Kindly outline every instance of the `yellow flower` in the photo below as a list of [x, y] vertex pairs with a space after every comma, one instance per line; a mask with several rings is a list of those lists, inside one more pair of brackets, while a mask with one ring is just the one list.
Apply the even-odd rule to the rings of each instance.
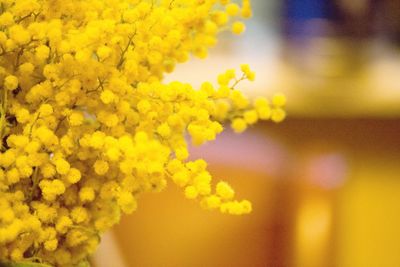
[[212, 195], [211, 196], [205, 197], [202, 202], [203, 206], [207, 209], [215, 209], [219, 208], [221, 204], [221, 200], [218, 196]]
[[10, 75], [6, 77], [4, 81], [4, 86], [6, 90], [10, 90], [11, 91], [15, 90], [18, 86], [18, 84], [19, 82], [17, 77], [13, 75]]
[[3, 12], [0, 16], [0, 25], [3, 26], [9, 26], [13, 24], [14, 22], [14, 18], [12, 13], [8, 12]]
[[218, 183], [216, 187], [216, 192], [221, 198], [225, 200], [229, 200], [233, 198], [235, 193], [233, 189], [232, 189], [230, 185], [225, 182], [218, 182]]
[[95, 195], [94, 191], [92, 187], [84, 187], [80, 190], [79, 194], [80, 200], [83, 202], [90, 202], [94, 200], [95, 196]]
[[64, 215], [60, 217], [59, 218], [56, 224], [56, 227], [55, 227], [58, 233], [65, 234], [69, 229], [69, 228], [73, 223], [71, 219], [67, 216]]
[[107, 162], [105, 161], [100, 160], [96, 160], [95, 165], [94, 163], [94, 168], [95, 172], [99, 175], [103, 175], [107, 173], [109, 169], [109, 166]]
[[7, 180], [10, 185], [14, 184], [20, 181], [20, 175], [17, 169], [15, 168], [14, 168], [10, 170], [6, 173]]
[[48, 46], [44, 45], [41, 45], [36, 48], [36, 57], [40, 60], [45, 60], [49, 57], [50, 53], [50, 48]]
[[71, 219], [76, 223], [81, 223], [87, 220], [88, 218], [88, 214], [86, 209], [82, 207], [76, 207], [72, 209], [71, 214]]
[[42, 166], [41, 167], [41, 173], [45, 178], [49, 178], [53, 177], [56, 173], [56, 169], [55, 168], [52, 164], [48, 163], [47, 163]]
[[48, 251], [55, 251], [58, 245], [58, 240], [56, 239], [50, 239], [52, 240], [45, 241], [44, 244], [44, 248]]
[[10, 39], [14, 41], [19, 45], [25, 45], [30, 41], [31, 37], [28, 31], [22, 26], [18, 24], [17, 24], [10, 27], [9, 30]]
[[113, 161], [115, 162], [119, 160], [121, 154], [119, 149], [116, 147], [113, 147], [109, 148], [106, 152], [107, 157], [111, 160], [109, 161]]
[[39, 109], [39, 112], [40, 116], [44, 117], [51, 116], [49, 115], [53, 114], [53, 107], [49, 104], [42, 104]]
[[273, 97], [272, 101], [273, 105], [275, 105], [277, 107], [283, 107], [286, 103], [286, 99], [285, 95], [281, 94], [275, 94]]
[[80, 181], [82, 177], [81, 173], [78, 169], [74, 168], [70, 168], [68, 172], [66, 177], [68, 182], [71, 182], [69, 183], [74, 184]]
[[252, 124], [256, 123], [258, 120], [258, 115], [256, 110], [249, 110], [244, 113], [244, 119], [246, 122], [246, 123], [251, 125]]
[[68, 161], [65, 160], [60, 158], [60, 159], [55, 160], [55, 164], [57, 173], [64, 175], [68, 173], [70, 169], [70, 165]]
[[272, 110], [271, 116], [271, 120], [277, 123], [278, 123], [284, 120], [286, 116], [286, 112], [282, 109], [280, 108], [276, 108]]
[[105, 104], [109, 104], [113, 102], [115, 98], [115, 96], [113, 92], [109, 90], [104, 90], [101, 94], [100, 99], [101, 97], [102, 102]]
[[231, 3], [226, 6], [226, 12], [227, 12], [229, 16], [237, 16], [239, 14], [240, 10], [239, 6], [235, 3]]
[[35, 67], [32, 63], [28, 62], [24, 63], [19, 66], [19, 71], [24, 75], [28, 75], [32, 74], [35, 68]]
[[124, 191], [118, 194], [117, 202], [118, 204], [124, 212], [129, 214], [136, 210], [137, 207], [137, 203], [135, 199], [131, 193]]
[[157, 131], [160, 135], [161, 137], [166, 138], [170, 136], [171, 134], [171, 129], [167, 123], [164, 123], [159, 126], [158, 125]]
[[187, 170], [182, 170], [182, 171], [177, 172], [173, 174], [172, 178], [175, 183], [182, 187], [186, 185], [189, 181], [190, 179], [190, 175]]
[[245, 26], [243, 22], [237, 21], [232, 24], [232, 28], [231, 29], [233, 33], [238, 35], [242, 34], [245, 30]]
[[196, 188], [197, 187], [191, 186], [187, 186], [185, 189], [185, 194], [186, 198], [190, 199], [194, 199], [197, 198], [198, 194], [198, 192]]
[[137, 209], [137, 196], [150, 192], [159, 192], [165, 188], [169, 179], [181, 189], [186, 198], [196, 200], [204, 209], [216, 209], [229, 214], [239, 215], [251, 212], [251, 203], [246, 200], [234, 200], [235, 192], [226, 182], [219, 182], [214, 188], [211, 175], [204, 160], [191, 161], [186, 136], [190, 137], [193, 144], [200, 145], [213, 140], [230, 124], [235, 132], [241, 132], [259, 120], [281, 121], [287, 116], [283, 108], [287, 99], [281, 94], [274, 95], [270, 104], [264, 97], [252, 102], [238, 89], [242, 80], [254, 81], [256, 73], [247, 65], [240, 66], [241, 74], [237, 75], [234, 69], [230, 69], [217, 76], [218, 83], [204, 82], [199, 89], [178, 81], [167, 83], [163, 79], [177, 64], [188, 61], [191, 55], [204, 58], [217, 42], [217, 35], [226, 30], [240, 35], [245, 29], [244, 19], [252, 15], [250, 0], [242, 0], [242, 5], [229, 0], [209, 1], [152, 1], [130, 0], [111, 1], [95, 0], [87, 1], [3, 0], [0, 18], [0, 79], [5, 90], [0, 90], [0, 141], [3, 145], [0, 154], [0, 259], [24, 261], [34, 253], [35, 259], [56, 266], [75, 266], [92, 254], [98, 245], [100, 235], [118, 223], [123, 213], [131, 213]]
[[137, 107], [139, 111], [139, 112], [143, 113], [147, 113], [151, 108], [151, 103], [150, 105], [149, 101], [145, 100], [141, 100], [138, 104]]
[[102, 46], [97, 49], [97, 54], [100, 60], [103, 60], [109, 57], [112, 52], [111, 48], [110, 48], [106, 46]]
[[30, 117], [30, 114], [28, 110], [24, 108], [22, 108], [18, 110], [16, 114], [16, 118], [19, 123], [23, 124], [29, 121]]
[[96, 149], [100, 149], [103, 145], [104, 144], [105, 134], [103, 132], [97, 131], [96, 132], [92, 134], [89, 141], [90, 145], [91, 146]]
[[77, 112], [75, 111], [74, 113], [73, 111], [69, 117], [69, 124], [72, 126], [78, 126], [82, 125], [84, 121], [84, 117], [82, 113], [81, 112]]
[[247, 124], [245, 120], [241, 118], [237, 118], [233, 120], [231, 126], [233, 130], [237, 133], [241, 133], [246, 130], [247, 126]]

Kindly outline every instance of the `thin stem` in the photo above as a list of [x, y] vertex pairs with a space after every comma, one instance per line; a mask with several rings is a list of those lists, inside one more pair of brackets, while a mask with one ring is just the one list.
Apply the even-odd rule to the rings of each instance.
[[236, 79], [235, 83], [231, 86], [232, 91], [234, 89], [235, 89], [236, 84], [237, 85], [242, 81], [246, 79], [246, 75], [244, 73], [240, 79]]
[[8, 98], [8, 89], [7, 91], [4, 87], [3, 89], [2, 102], [0, 108], [0, 150], [3, 151], [3, 140], [5, 132], [5, 130], [7, 126], [6, 116], [7, 112]]
[[125, 61], [125, 55], [127, 52], [132, 43], [133, 39], [136, 34], [136, 32], [130, 37], [129, 38], [128, 43], [124, 50], [122, 50], [121, 56], [119, 61], [117, 65], [117, 69], [120, 69], [124, 63]]

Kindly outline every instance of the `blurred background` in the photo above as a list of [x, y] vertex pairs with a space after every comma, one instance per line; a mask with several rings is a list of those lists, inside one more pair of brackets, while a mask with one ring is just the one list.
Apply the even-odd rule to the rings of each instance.
[[247, 32], [238, 38], [225, 33], [206, 61], [194, 59], [189, 63], [181, 66], [166, 80], [178, 80], [198, 85], [207, 80], [215, 81], [218, 73], [248, 62], [257, 73], [256, 83], [243, 83], [241, 89], [251, 96], [270, 96], [277, 92], [284, 92], [288, 99], [288, 119], [281, 124], [261, 123], [240, 136], [227, 131], [216, 141], [199, 148], [192, 148], [192, 157], [206, 159], [215, 178], [229, 181], [236, 190], [239, 198], [247, 198], [253, 202], [253, 213], [247, 216], [237, 217], [202, 210], [197, 203], [185, 199], [182, 192], [172, 185], [163, 193], [141, 197], [138, 211], [130, 216], [125, 216], [120, 224], [104, 238], [104, 242], [96, 257], [98, 266], [129, 266], [180, 267], [187, 266], [234, 267], [239, 266], [298, 267], [392, 267], [400, 265], [400, 54], [400, 0], [253, 0], [254, 16], [247, 24]]

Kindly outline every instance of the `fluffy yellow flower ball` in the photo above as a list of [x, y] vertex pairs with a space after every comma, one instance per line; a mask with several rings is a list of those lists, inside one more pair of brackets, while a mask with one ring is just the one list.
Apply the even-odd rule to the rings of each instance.
[[242, 34], [245, 30], [245, 26], [243, 22], [238, 21], [234, 23], [233, 23], [232, 27], [232, 31], [233, 33], [238, 35]]
[[9, 91], [15, 90], [18, 86], [18, 84], [19, 82], [17, 77], [13, 75], [8, 75], [4, 80], [4, 88], [7, 90], [11, 90]]

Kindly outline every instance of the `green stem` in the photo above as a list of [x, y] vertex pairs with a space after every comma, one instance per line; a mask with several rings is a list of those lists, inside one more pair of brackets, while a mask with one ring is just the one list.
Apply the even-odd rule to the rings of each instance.
[[52, 266], [47, 264], [31, 262], [27, 261], [12, 262], [10, 261], [0, 261], [0, 266], [3, 267], [54, 267]]

